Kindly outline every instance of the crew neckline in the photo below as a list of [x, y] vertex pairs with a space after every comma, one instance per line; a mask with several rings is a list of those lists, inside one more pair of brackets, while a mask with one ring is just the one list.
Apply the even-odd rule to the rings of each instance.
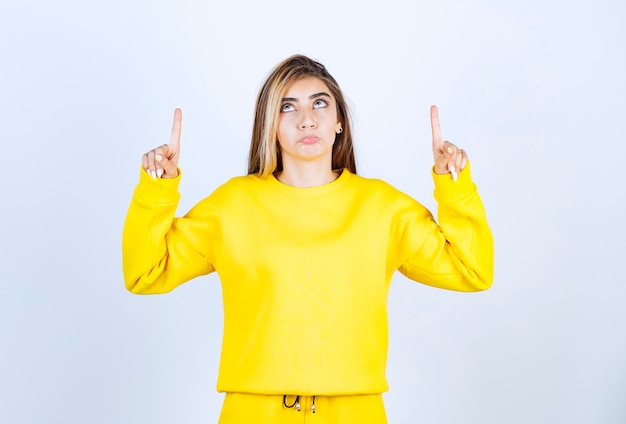
[[345, 185], [352, 175], [349, 170], [344, 168], [345, 169], [340, 170], [340, 174], [335, 180], [318, 186], [308, 187], [299, 187], [291, 186], [280, 181], [271, 173], [267, 178], [267, 180], [271, 189], [274, 189], [289, 195], [300, 197], [309, 197], [321, 195], [338, 189]]

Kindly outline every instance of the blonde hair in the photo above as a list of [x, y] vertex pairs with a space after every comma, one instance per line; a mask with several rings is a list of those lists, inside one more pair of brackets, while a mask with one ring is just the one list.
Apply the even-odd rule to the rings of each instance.
[[295, 55], [288, 58], [279, 64], [272, 70], [259, 92], [256, 103], [254, 123], [251, 140], [248, 165], [248, 174], [254, 174], [265, 177], [275, 172], [282, 170], [282, 161], [277, 143], [278, 123], [282, 98], [287, 86], [294, 80], [306, 77], [316, 77], [325, 83], [336, 101], [338, 118], [342, 125], [343, 132], [337, 135], [333, 146], [332, 157], [332, 170], [347, 168], [351, 172], [356, 174], [356, 164], [352, 139], [349, 110], [340, 88], [336, 81], [322, 64], [303, 55]]

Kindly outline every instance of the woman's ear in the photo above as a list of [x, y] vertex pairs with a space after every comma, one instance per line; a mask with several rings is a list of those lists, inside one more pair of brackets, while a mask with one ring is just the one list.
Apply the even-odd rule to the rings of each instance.
[[336, 129], [336, 133], [339, 134], [343, 133], [343, 129], [342, 124], [343, 123], [339, 122], [338, 121]]

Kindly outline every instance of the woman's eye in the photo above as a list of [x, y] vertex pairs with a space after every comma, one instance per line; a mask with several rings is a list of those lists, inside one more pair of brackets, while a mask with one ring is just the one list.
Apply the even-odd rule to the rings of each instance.
[[317, 100], [314, 104], [314, 108], [322, 108], [327, 106], [329, 104], [324, 100]]
[[281, 108], [281, 112], [289, 112], [294, 110], [294, 109], [293, 105], [289, 104], [283, 104]]

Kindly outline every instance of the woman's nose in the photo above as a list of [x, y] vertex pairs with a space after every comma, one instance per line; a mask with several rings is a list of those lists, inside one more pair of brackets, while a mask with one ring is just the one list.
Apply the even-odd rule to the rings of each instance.
[[317, 125], [316, 124], [315, 120], [310, 112], [306, 111], [305, 110], [302, 114], [299, 125], [300, 129], [313, 128]]

